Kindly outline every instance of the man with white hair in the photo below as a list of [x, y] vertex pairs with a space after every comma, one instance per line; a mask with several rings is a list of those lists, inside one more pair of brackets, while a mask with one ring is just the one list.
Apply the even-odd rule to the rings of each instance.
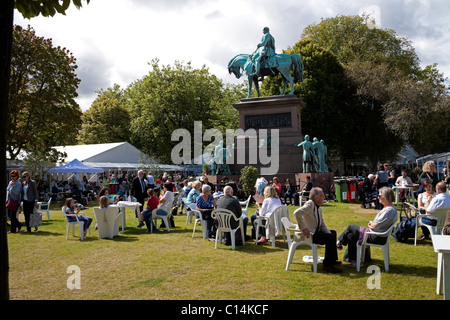
[[[226, 186], [223, 190], [224, 196], [220, 197], [217, 203], [217, 208], [225, 209], [229, 210], [234, 213], [237, 219], [240, 219], [242, 214], [242, 209], [239, 201], [237, 197], [233, 196], [233, 188], [230, 186]], [[231, 244], [230, 233], [226, 232], [224, 236], [226, 246]], [[231, 228], [234, 229], [239, 226], [239, 221], [232, 219], [230, 221]], [[236, 244], [242, 243], [241, 235], [240, 231], [235, 233], [236, 239]], [[245, 236], [246, 232], [248, 223], [248, 217], [244, 217], [243, 219], [244, 231]]]
[[325, 258], [323, 262], [323, 269], [325, 272], [336, 273], [340, 273], [343, 271], [333, 266], [341, 263], [338, 258], [336, 243], [337, 236], [335, 230], [329, 230], [325, 224], [322, 214], [322, 210], [320, 207], [324, 202], [325, 197], [322, 189], [317, 187], [310, 190], [309, 200], [300, 208], [295, 211], [294, 214], [298, 224], [299, 232], [295, 233], [294, 241], [301, 241], [304, 237], [308, 238], [312, 235], [312, 243], [325, 245]]
[[138, 171], [138, 175], [132, 182], [131, 191], [131, 195], [135, 197], [137, 201], [141, 204], [140, 211], [141, 213], [143, 210], [143, 206], [145, 201], [146, 195], [147, 197], [146, 190], [147, 190], [146, 181], [144, 178], [144, 173], [143, 169]]

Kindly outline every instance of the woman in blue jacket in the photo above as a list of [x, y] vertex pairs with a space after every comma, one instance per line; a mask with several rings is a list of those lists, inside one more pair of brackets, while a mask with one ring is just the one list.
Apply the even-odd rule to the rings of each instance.
[[6, 204], [11, 199], [17, 202], [17, 206], [15, 210], [7, 209], [8, 218], [10, 219], [11, 223], [10, 231], [7, 233], [14, 233], [19, 232], [23, 224], [17, 219], [17, 211], [21, 201], [22, 184], [19, 180], [19, 174], [17, 170], [10, 171], [10, 177], [11, 179], [7, 187], [7, 191]]

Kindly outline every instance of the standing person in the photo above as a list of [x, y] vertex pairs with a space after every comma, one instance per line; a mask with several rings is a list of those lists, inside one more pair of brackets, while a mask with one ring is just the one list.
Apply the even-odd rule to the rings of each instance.
[[[25, 218], [25, 222], [27, 230], [27, 232], [31, 232], [30, 221], [30, 217], [33, 212], [35, 207], [38, 207], [38, 196], [37, 185], [35, 181], [31, 179], [29, 172], [24, 171], [22, 174], [23, 183], [22, 184], [22, 189], [23, 209]], [[35, 226], [34, 231], [36, 231], [39, 229]]]
[[434, 161], [427, 161], [423, 166], [421, 175], [418, 177], [421, 185], [424, 181], [428, 179], [428, 180], [432, 181], [433, 186], [435, 189], [438, 182], [439, 182], [438, 179], [436, 171], [436, 167]]
[[149, 171], [147, 175], [148, 184], [148, 188], [154, 189], [155, 187], [155, 180], [153, 176], [150, 171]]
[[144, 178], [144, 173], [143, 169], [138, 171], [138, 176], [132, 181], [131, 190], [131, 195], [135, 197], [137, 201], [141, 204], [140, 209], [140, 213], [141, 211], [142, 213], [146, 195], [146, 184]]
[[[384, 187], [379, 190], [379, 196], [380, 202], [383, 206], [383, 210], [379, 211], [373, 220], [369, 222], [367, 227], [361, 227], [351, 223], [342, 234], [338, 238], [336, 245], [339, 250], [341, 250], [343, 246], [348, 245], [348, 251], [350, 263], [346, 266], [352, 267], [356, 267], [357, 243], [362, 243], [365, 233], [370, 230], [382, 233], [386, 231], [397, 221], [398, 217], [397, 211], [393, 203], [395, 200], [395, 196], [393, 190], [388, 187]], [[368, 242], [383, 245], [387, 242], [387, 237], [381, 237], [373, 235], [368, 236]]]
[[17, 219], [17, 211], [20, 205], [21, 199], [22, 185], [18, 178], [19, 178], [19, 174], [17, 170], [12, 170], [10, 173], [10, 181], [7, 187], [7, 191], [6, 204], [10, 199], [17, 202], [16, 208], [7, 208], [7, 213], [11, 223], [10, 231], [7, 233], [15, 233], [20, 231], [23, 224]]
[[375, 183], [377, 187], [378, 190], [382, 188], [383, 187], [387, 187], [388, 185], [389, 174], [388, 171], [385, 170], [385, 166], [382, 164], [380, 164], [377, 172], [375, 178]]
[[289, 179], [286, 179], [284, 189], [285, 189], [284, 194], [284, 202], [287, 206], [287, 200], [289, 197], [290, 203], [290, 205], [293, 205], [293, 188], [291, 184]]
[[300, 232], [295, 234], [294, 241], [302, 240], [303, 238], [312, 236], [312, 243], [325, 245], [325, 257], [323, 263], [323, 271], [331, 273], [341, 273], [342, 270], [333, 266], [341, 263], [338, 258], [336, 243], [336, 231], [328, 229], [323, 219], [321, 206], [324, 202], [325, 196], [321, 188], [316, 187], [310, 191], [309, 200], [300, 208], [295, 211], [294, 215], [297, 221]]

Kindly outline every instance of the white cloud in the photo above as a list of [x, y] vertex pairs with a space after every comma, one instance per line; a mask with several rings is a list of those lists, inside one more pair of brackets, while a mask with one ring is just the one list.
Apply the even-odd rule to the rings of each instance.
[[54, 44], [66, 47], [77, 57], [78, 75], [82, 80], [77, 101], [85, 111], [96, 96], [95, 91], [109, 87], [116, 83], [124, 87], [148, 73], [150, 69], [148, 62], [157, 57], [161, 64], [173, 64], [175, 60], [187, 62], [191, 61], [194, 68], [205, 66], [224, 81], [237, 83], [235, 78], [227, 73], [227, 62], [238, 53], [252, 53], [262, 36], [262, 28], [268, 26], [275, 38], [277, 52], [294, 45], [300, 38], [304, 28], [311, 23], [319, 23], [321, 19], [338, 15], [355, 15], [371, 6], [380, 8], [379, 18], [382, 28], [396, 29], [398, 36], [405, 36], [411, 39], [424, 66], [437, 61], [440, 71], [450, 75], [449, 46], [448, 36], [450, 30], [447, 17], [450, 7], [450, 2], [446, 0], [421, 1], [417, 0], [392, 1], [382, 0], [347, 1], [341, 0], [309, 1], [287, 0], [283, 1], [267, 0], [178, 0], [174, 1], [156, 0], [151, 1], [137, 0], [95, 0], [79, 9], [71, 7], [65, 16], [59, 15], [52, 18], [37, 17], [30, 20], [23, 19], [16, 11], [15, 23], [22, 25], [32, 24], [38, 35], [53, 39]]

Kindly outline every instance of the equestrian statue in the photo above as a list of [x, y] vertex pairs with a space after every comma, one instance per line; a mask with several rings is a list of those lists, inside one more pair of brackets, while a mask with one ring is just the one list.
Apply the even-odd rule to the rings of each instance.
[[263, 81], [265, 76], [275, 76], [281, 73], [283, 81], [283, 88], [280, 95], [284, 95], [286, 90], [287, 84], [289, 81], [291, 89], [290, 94], [294, 94], [294, 82], [293, 78], [290, 74], [290, 70], [294, 69], [295, 75], [299, 81], [303, 81], [303, 63], [299, 54], [275, 54], [275, 38], [270, 34], [268, 26], [263, 29], [263, 36], [261, 41], [253, 54], [239, 54], [230, 61], [228, 65], [229, 74], [233, 73], [238, 79], [245, 73], [248, 77], [249, 86], [247, 98], [250, 98], [252, 89], [253, 82], [257, 91], [257, 96], [260, 97], [259, 86], [258, 81]]

